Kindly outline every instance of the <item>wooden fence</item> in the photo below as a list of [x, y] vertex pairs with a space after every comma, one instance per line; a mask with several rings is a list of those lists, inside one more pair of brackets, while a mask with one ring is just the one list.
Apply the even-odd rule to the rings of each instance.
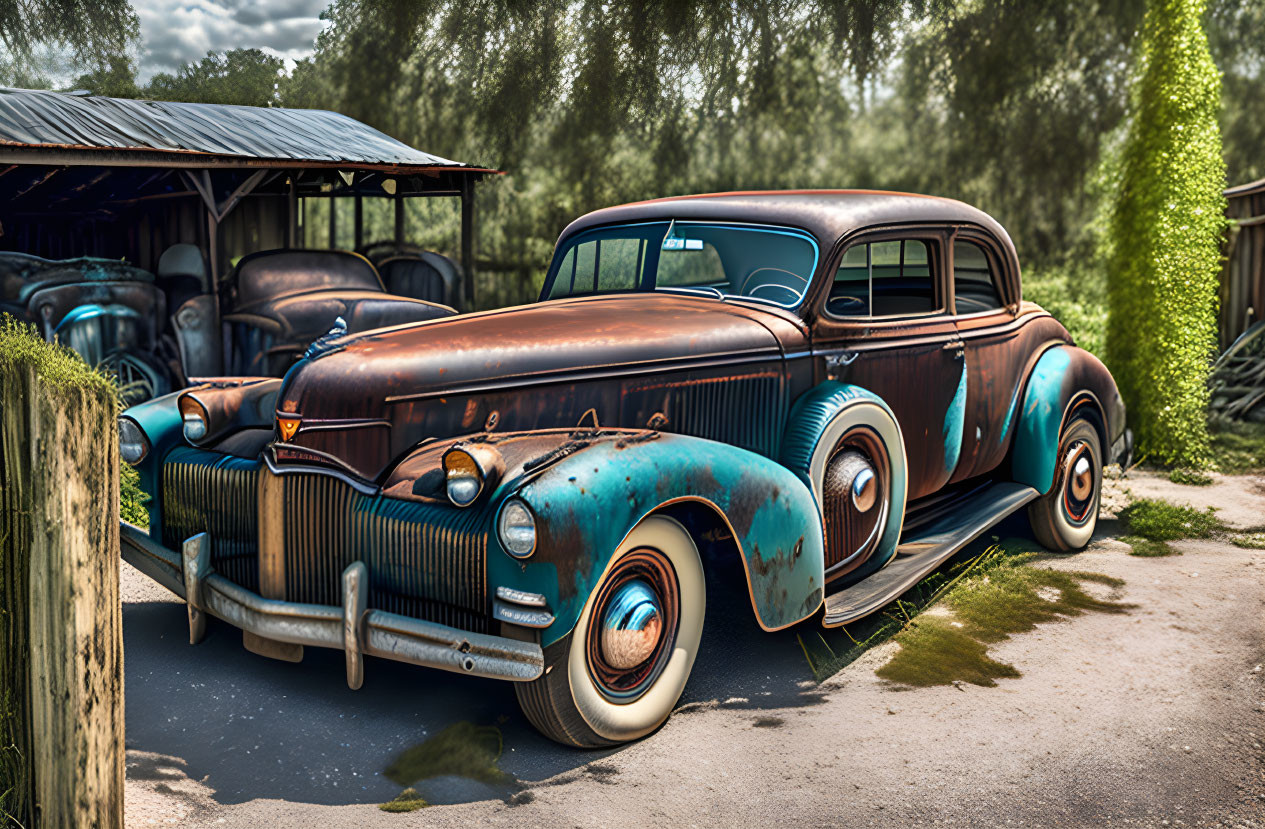
[[28, 827], [119, 827], [123, 826], [124, 728], [121, 614], [118, 575], [118, 462], [115, 391], [110, 383], [87, 369], [75, 356], [37, 341], [32, 331], [0, 319], [0, 642], [0, 808], [0, 823]]

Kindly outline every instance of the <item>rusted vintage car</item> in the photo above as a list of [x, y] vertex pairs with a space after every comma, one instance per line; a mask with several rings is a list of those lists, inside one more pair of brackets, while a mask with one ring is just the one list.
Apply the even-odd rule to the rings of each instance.
[[723, 193], [600, 209], [573, 222], [561, 236], [538, 304], [322, 339], [282, 379], [221, 379], [126, 411], [119, 422], [123, 449], [151, 496], [149, 533], [124, 525], [122, 556], [187, 600], [192, 642], [202, 637], [208, 614], [242, 629], [248, 649], [296, 661], [306, 646], [342, 649], [350, 686], [361, 685], [366, 654], [513, 682], [526, 717], [550, 738], [578, 746], [608, 745], [644, 736], [665, 721], [686, 684], [700, 641], [710, 571], [733, 565], [759, 625], [771, 631], [811, 620], [836, 627], [880, 609], [1000, 519], [1027, 505], [1036, 538], [1055, 551], [1077, 551], [1095, 530], [1103, 465], [1130, 452], [1123, 405], [1109, 372], [1045, 311], [1021, 298], [1019, 264], [1008, 234], [988, 215], [954, 200], [878, 192]]

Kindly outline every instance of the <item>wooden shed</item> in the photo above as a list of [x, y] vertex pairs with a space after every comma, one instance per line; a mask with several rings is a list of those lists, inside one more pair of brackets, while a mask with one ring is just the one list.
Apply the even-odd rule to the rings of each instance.
[[1230, 188], [1224, 192], [1228, 200], [1227, 215], [1233, 221], [1227, 234], [1226, 259], [1221, 278], [1220, 297], [1219, 348], [1223, 351], [1252, 324], [1265, 318], [1265, 178], [1258, 181]]

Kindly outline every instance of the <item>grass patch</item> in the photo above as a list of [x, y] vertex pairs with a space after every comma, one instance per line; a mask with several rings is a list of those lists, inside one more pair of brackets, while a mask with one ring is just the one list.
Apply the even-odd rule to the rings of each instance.
[[1153, 541], [1169, 541], [1187, 538], [1209, 538], [1226, 530], [1225, 524], [1217, 518], [1213, 508], [1201, 511], [1189, 506], [1179, 506], [1157, 499], [1138, 499], [1119, 512], [1119, 517], [1124, 524], [1129, 534]]
[[1265, 470], [1265, 423], [1232, 422], [1218, 420], [1210, 423], [1211, 446], [1213, 463], [1218, 470], [1229, 474], [1240, 474]]
[[1250, 533], [1245, 533], [1234, 536], [1230, 539], [1231, 543], [1241, 548], [1250, 549], [1265, 549], [1265, 532], [1252, 532]]
[[459, 776], [490, 784], [508, 783], [512, 778], [500, 769], [497, 764], [503, 748], [500, 730], [493, 726], [479, 726], [463, 721], [448, 726], [423, 742], [400, 753], [384, 771], [386, 777], [399, 785], [410, 786], [424, 779], [448, 775]]
[[1125, 536], [1118, 539], [1132, 547], [1130, 555], [1141, 557], [1164, 557], [1174, 555], [1181, 555], [1181, 552], [1166, 541], [1154, 540], [1138, 536]]
[[378, 806], [382, 811], [394, 813], [412, 812], [430, 806], [414, 788], [406, 788], [392, 800]]
[[892, 682], [915, 687], [952, 684], [956, 680], [982, 686], [995, 686], [997, 678], [1012, 678], [1020, 676], [1019, 671], [1010, 665], [993, 660], [987, 656], [987, 646], [944, 617], [926, 617], [920, 619], [895, 638], [902, 648], [891, 660], [876, 671], [877, 675]]
[[1169, 476], [1169, 480], [1174, 483], [1182, 485], [1193, 486], [1207, 486], [1213, 483], [1211, 476], [1197, 470], [1178, 468], [1171, 470]]
[[875, 672], [880, 677], [899, 684], [918, 687], [965, 682], [986, 687], [996, 686], [996, 679], [1020, 677], [1018, 669], [988, 656], [988, 646], [1009, 638], [1013, 634], [1031, 631], [1037, 624], [1080, 615], [1085, 612], [1122, 613], [1133, 606], [1095, 598], [1083, 589], [1085, 581], [1119, 588], [1123, 581], [1097, 573], [1056, 571], [1028, 566], [1036, 555], [1027, 553], [1013, 556], [997, 556], [963, 578], [943, 596], [943, 602], [952, 612], [952, 616], [919, 617], [894, 637], [902, 648], [890, 661]]

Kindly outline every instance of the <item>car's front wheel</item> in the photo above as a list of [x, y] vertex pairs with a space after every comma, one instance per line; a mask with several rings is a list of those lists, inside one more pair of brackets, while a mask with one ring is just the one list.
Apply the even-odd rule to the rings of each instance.
[[561, 743], [582, 747], [601, 747], [636, 739], [655, 730], [666, 720], [683, 691], [697, 653], [705, 612], [705, 580], [697, 548], [687, 531], [673, 519], [654, 515], [641, 521], [621, 543], [570, 634], [545, 648], [545, 673], [536, 681], [514, 684], [524, 714], [545, 735]]
[[1087, 419], [1079, 418], [1070, 423], [1060, 438], [1054, 487], [1029, 507], [1029, 519], [1037, 540], [1050, 550], [1061, 552], [1076, 552], [1087, 545], [1096, 527], [1101, 492], [1103, 464], [1101, 442], [1096, 428]]

